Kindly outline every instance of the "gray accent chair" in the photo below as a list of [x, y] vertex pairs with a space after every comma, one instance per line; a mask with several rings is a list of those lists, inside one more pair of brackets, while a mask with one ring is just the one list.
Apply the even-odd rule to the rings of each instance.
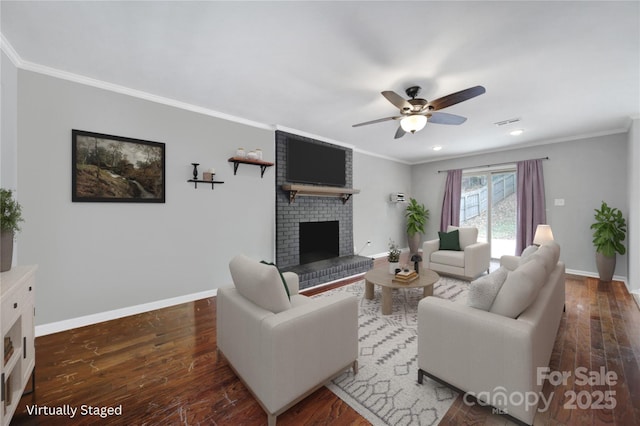
[[277, 268], [240, 255], [233, 258], [230, 263], [230, 271], [235, 287], [218, 288], [216, 300], [217, 308], [217, 340], [218, 350], [228, 361], [233, 370], [255, 397], [267, 414], [269, 426], [275, 426], [277, 416], [296, 404], [334, 377], [351, 368], [357, 373], [358, 340], [358, 308], [357, 297], [345, 294], [311, 298], [299, 294], [299, 283], [297, 274], [286, 272], [282, 274], [288, 288], [289, 297]]

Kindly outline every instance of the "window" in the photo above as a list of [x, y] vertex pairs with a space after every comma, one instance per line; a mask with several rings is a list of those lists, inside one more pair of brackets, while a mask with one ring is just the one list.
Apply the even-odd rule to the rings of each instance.
[[479, 172], [475, 171], [467, 171], [463, 172], [460, 211], [460, 226], [476, 226], [479, 231], [478, 241], [491, 242], [491, 256], [498, 259], [503, 255], [515, 255], [516, 241], [516, 171], [514, 166], [500, 168], [500, 170]]

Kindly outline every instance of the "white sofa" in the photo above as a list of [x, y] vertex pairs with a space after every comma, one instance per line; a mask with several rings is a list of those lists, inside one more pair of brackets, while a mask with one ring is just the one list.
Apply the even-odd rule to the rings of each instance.
[[423, 243], [423, 265], [427, 268], [437, 272], [460, 277], [466, 279], [472, 279], [484, 272], [489, 270], [491, 251], [489, 243], [477, 242], [478, 233], [478, 229], [474, 227], [460, 227], [448, 226], [447, 233], [458, 229], [459, 237], [460, 251], [448, 250], [440, 250], [440, 239], [429, 240]]
[[[538, 405], [519, 404], [518, 395], [539, 396], [543, 384], [539, 377], [539, 369], [548, 366], [565, 303], [565, 264], [559, 260], [559, 246], [552, 242], [544, 245], [534, 253], [525, 258], [506, 256], [501, 259], [502, 267], [508, 269], [495, 271], [490, 274], [507, 276], [487, 311], [464, 304], [432, 297], [423, 298], [418, 307], [418, 382], [422, 384], [423, 374], [478, 398], [483, 404], [492, 406], [523, 423], [532, 424]], [[490, 275], [477, 280], [491, 281]], [[465, 402], [474, 401], [465, 397]]]
[[277, 268], [240, 255], [230, 261], [230, 269], [235, 287], [219, 288], [217, 292], [217, 343], [218, 349], [267, 413], [269, 426], [275, 425], [277, 416], [326, 383], [330, 379], [351, 367], [357, 374], [358, 338], [358, 314], [357, 297], [350, 295], [337, 295], [314, 299], [298, 294], [299, 281], [296, 274], [288, 272], [282, 274], [288, 289], [289, 297]]

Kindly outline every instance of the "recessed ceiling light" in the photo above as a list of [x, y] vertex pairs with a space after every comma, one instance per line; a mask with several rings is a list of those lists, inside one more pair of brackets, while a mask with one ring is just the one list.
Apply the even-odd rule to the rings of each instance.
[[516, 136], [520, 135], [524, 133], [524, 130], [522, 129], [518, 129], [510, 132], [510, 135], [515, 136]]
[[435, 151], [440, 151], [442, 148], [442, 146], [436, 145], [438, 146], [434, 146], [432, 149]]

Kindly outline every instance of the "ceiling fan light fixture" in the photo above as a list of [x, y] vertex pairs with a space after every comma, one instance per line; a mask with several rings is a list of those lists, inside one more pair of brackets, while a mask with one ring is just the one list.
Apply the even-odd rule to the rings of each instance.
[[414, 133], [424, 128], [427, 122], [427, 117], [423, 115], [415, 114], [417, 115], [410, 115], [403, 118], [400, 122], [402, 129], [406, 132]]

